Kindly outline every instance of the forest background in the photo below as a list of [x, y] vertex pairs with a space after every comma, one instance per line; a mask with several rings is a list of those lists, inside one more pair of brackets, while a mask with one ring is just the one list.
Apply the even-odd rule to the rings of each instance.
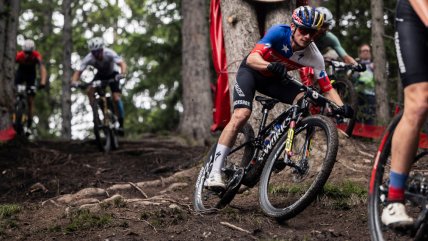
[[[143, 133], [149, 132], [158, 133], [180, 130], [184, 125], [190, 128], [198, 123], [183, 120], [186, 112], [186, 105], [184, 100], [190, 98], [182, 94], [186, 92], [198, 99], [197, 95], [209, 95], [209, 98], [203, 98], [203, 106], [212, 106], [213, 95], [211, 91], [217, 76], [212, 66], [209, 32], [209, 0], [191, 1], [201, 3], [191, 6], [178, 0], [80, 0], [76, 1], [42, 0], [21, 0], [19, 8], [19, 18], [16, 41], [18, 51], [25, 38], [29, 38], [35, 40], [37, 50], [42, 54], [48, 71], [49, 85], [46, 91], [39, 91], [36, 100], [35, 137], [39, 139], [66, 138], [85, 138], [91, 135], [91, 116], [87, 98], [83, 93], [76, 91], [71, 94], [71, 132], [64, 132], [63, 104], [65, 76], [78, 67], [81, 60], [88, 52], [86, 41], [95, 36], [103, 37], [108, 47], [113, 49], [125, 59], [129, 68], [128, 80], [124, 88], [123, 98], [126, 114], [125, 126], [128, 139], [137, 138]], [[336, 18], [336, 27], [331, 31], [338, 36], [343, 46], [351, 56], [357, 57], [357, 47], [363, 43], [371, 43], [372, 20], [370, 0], [351, 1], [330, 0], [328, 1], [309, 1], [312, 5], [328, 7]], [[385, 28], [384, 41], [387, 66], [386, 70], [387, 76], [383, 81], [388, 87], [388, 97], [379, 100], [388, 103], [400, 101], [400, 90], [398, 78], [393, 36], [394, 26], [394, 9], [396, 0], [383, 1], [383, 24]], [[189, 54], [187, 47], [193, 43], [183, 40], [183, 30], [192, 32], [191, 28], [202, 28], [206, 28], [202, 33], [203, 38], [202, 58], [209, 64], [183, 64], [183, 53]], [[183, 66], [204, 73], [191, 80], [184, 80]], [[210, 108], [202, 113], [195, 108], [190, 115], [204, 115], [203, 122], [212, 121], [212, 113]], [[199, 26], [182, 20], [195, 15], [203, 16], [203, 20]], [[203, 83], [204, 91], [195, 91], [187, 81]], [[95, 72], [87, 69], [81, 80], [88, 82]], [[70, 50], [70, 66], [64, 67], [64, 52]], [[63, 40], [68, 28], [71, 35], [70, 41]], [[193, 58], [197, 59], [198, 52], [196, 50]], [[210, 125], [205, 125], [207, 133]]]

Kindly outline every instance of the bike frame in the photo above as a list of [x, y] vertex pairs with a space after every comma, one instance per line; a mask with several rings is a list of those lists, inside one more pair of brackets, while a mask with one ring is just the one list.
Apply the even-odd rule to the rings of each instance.
[[[268, 124], [266, 125], [268, 115], [270, 108], [263, 107], [262, 111], [263, 115], [259, 127], [259, 131], [256, 137], [246, 142], [231, 150], [230, 154], [234, 153], [247, 145], [252, 144], [255, 148], [255, 152], [252, 159], [245, 168], [244, 176], [254, 167], [260, 165], [264, 165], [269, 154], [282, 135], [287, 131], [287, 139], [285, 145], [287, 156], [291, 155], [290, 151], [292, 150], [295, 126], [302, 118], [309, 105], [308, 97], [309, 93], [307, 90], [303, 97], [297, 102], [299, 103], [293, 105]], [[269, 145], [263, 146], [263, 141], [270, 132], [276, 123], [281, 123], [280, 127], [271, 138]], [[257, 173], [258, 176], [252, 178], [257, 178], [262, 173]]]

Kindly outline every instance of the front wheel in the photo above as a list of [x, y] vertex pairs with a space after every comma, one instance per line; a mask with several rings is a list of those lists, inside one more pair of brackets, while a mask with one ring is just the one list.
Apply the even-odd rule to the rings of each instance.
[[238, 191], [241, 184], [240, 182], [244, 173], [243, 172], [245, 166], [250, 162], [255, 150], [255, 148], [250, 141], [254, 139], [254, 132], [250, 124], [246, 124], [239, 132], [232, 150], [242, 144], [247, 143], [240, 149], [228, 155], [226, 161], [225, 169], [226, 171], [223, 176], [226, 184], [226, 190], [210, 190], [205, 186], [205, 182], [211, 171], [216, 149], [217, 143], [213, 145], [208, 153], [204, 158], [204, 162], [199, 174], [195, 185], [194, 198], [193, 202], [195, 211], [202, 212], [212, 212], [224, 207], [232, 201]]
[[332, 84], [334, 89], [337, 91], [343, 102], [343, 103], [348, 104], [352, 107], [354, 111], [354, 115], [350, 118], [342, 118], [338, 120], [337, 119], [337, 124], [343, 128], [345, 132], [348, 136], [351, 136], [356, 122], [356, 117], [358, 109], [358, 102], [357, 95], [353, 86], [352, 82], [347, 79], [341, 79], [336, 81]]
[[104, 152], [108, 152], [111, 148], [111, 135], [110, 128], [104, 124], [104, 118], [107, 118], [104, 112], [100, 106], [103, 106], [102, 100], [95, 100], [92, 104], [93, 115], [94, 131], [95, 138], [98, 146], [100, 150]]
[[306, 118], [296, 125], [292, 142], [291, 152], [286, 153], [285, 148], [288, 135], [284, 135], [279, 141], [269, 156], [261, 177], [259, 189], [259, 202], [264, 213], [280, 221], [291, 218], [295, 216], [302, 211], [315, 199], [317, 194], [321, 191], [329, 176], [334, 165], [338, 149], [338, 137], [337, 130], [332, 120], [324, 116], [318, 115], [313, 115]]

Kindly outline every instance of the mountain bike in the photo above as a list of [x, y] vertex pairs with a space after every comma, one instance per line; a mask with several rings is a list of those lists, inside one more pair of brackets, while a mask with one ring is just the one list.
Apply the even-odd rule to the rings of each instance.
[[26, 134], [25, 127], [26, 129], [28, 118], [28, 102], [27, 98], [28, 94], [35, 91], [36, 87], [34, 86], [28, 86], [24, 84], [19, 84], [17, 85], [16, 86], [16, 97], [15, 101], [14, 112], [12, 115], [12, 120], [13, 126], [18, 135], [23, 136], [27, 135]]
[[253, 129], [248, 123], [240, 130], [236, 141], [225, 161], [225, 165], [222, 170], [226, 185], [226, 189], [210, 189], [205, 186], [205, 182], [211, 170], [215, 154], [216, 144], [214, 144], [204, 159], [203, 165], [196, 180], [193, 202], [195, 210], [201, 212], [214, 212], [224, 207], [233, 200], [241, 185], [253, 188], [260, 180], [259, 191], [259, 202], [263, 211], [269, 216], [273, 217], [280, 221], [293, 217], [303, 210], [314, 200], [325, 184], [334, 165], [338, 148], [338, 136], [336, 127], [330, 118], [322, 115], [310, 115], [309, 110], [310, 103], [334, 110], [338, 114], [342, 109], [310, 87], [305, 86], [298, 81], [290, 78], [289, 81], [299, 86], [303, 93], [302, 97], [270, 123], [266, 125], [268, 113], [279, 101], [271, 98], [256, 96], [255, 100], [260, 102], [262, 106], [262, 115], [257, 136], [254, 135]]
[[90, 83], [80, 83], [77, 87], [85, 91], [89, 86], [95, 89], [94, 93], [93, 100], [91, 104], [91, 108], [93, 113], [94, 133], [97, 144], [100, 150], [106, 152], [110, 151], [112, 149], [116, 149], [119, 147], [119, 143], [117, 135], [119, 125], [117, 116], [114, 114], [113, 101], [110, 95], [106, 94], [106, 88], [109, 83], [115, 81], [116, 80], [112, 79], [108, 80], [95, 80]]
[[357, 71], [353, 65], [349, 65], [343, 62], [332, 60], [325, 60], [327, 73], [330, 78], [333, 88], [337, 91], [343, 102], [349, 104], [354, 110], [354, 115], [350, 118], [345, 118], [341, 117], [336, 119], [336, 124], [343, 126], [345, 133], [349, 136], [351, 136], [355, 126], [358, 109], [358, 98], [357, 93], [353, 84], [348, 77], [348, 76], [352, 75], [346, 72], [350, 71]]
[[428, 182], [428, 150], [419, 147], [413, 162], [406, 185], [405, 196], [407, 213], [414, 218], [415, 222], [413, 226], [405, 230], [392, 229], [384, 225], [381, 220], [382, 209], [387, 205], [387, 199], [389, 183], [389, 178], [391, 159], [391, 149], [392, 137], [396, 127], [402, 116], [402, 112], [394, 117], [383, 134], [374, 162], [371, 174], [369, 189], [368, 210], [369, 226], [371, 238], [376, 241], [391, 240], [428, 240]]

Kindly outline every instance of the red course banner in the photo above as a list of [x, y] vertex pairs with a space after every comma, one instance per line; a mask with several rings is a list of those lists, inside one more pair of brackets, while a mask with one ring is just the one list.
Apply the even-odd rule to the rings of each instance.
[[210, 7], [210, 37], [211, 41], [212, 55], [215, 71], [217, 72], [218, 76], [215, 89], [215, 94], [213, 116], [213, 124], [211, 127], [212, 132], [223, 129], [229, 121], [231, 116], [230, 107], [230, 101], [226, 54], [225, 51], [222, 27], [222, 18], [220, 6], [220, 0], [212, 0]]
[[16, 133], [14, 129], [11, 124], [11, 126], [9, 128], [2, 130], [0, 130], [0, 142], [6, 142], [13, 139], [16, 135]]

